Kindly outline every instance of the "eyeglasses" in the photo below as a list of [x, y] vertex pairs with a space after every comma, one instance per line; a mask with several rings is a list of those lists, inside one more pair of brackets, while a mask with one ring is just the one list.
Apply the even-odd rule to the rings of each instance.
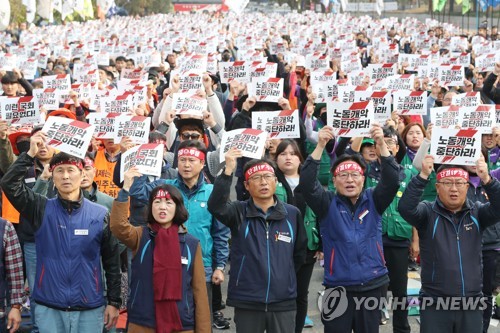
[[442, 182], [437, 182], [437, 183], [442, 185], [447, 188], [452, 188], [454, 184], [456, 188], [462, 188], [469, 183], [465, 182], [458, 182], [444, 181], [440, 181]]
[[388, 147], [393, 147], [397, 145], [395, 144], [397, 144], [395, 140], [391, 139], [387, 139], [389, 140], [385, 140], [386, 144]]
[[346, 180], [350, 177], [349, 176], [354, 180], [358, 180], [362, 177], [361, 173], [357, 172], [350, 173], [346, 172], [339, 172], [335, 177], [341, 180]]
[[275, 181], [276, 177], [274, 174], [266, 174], [262, 175], [255, 175], [251, 177], [248, 178], [248, 181], [253, 182], [261, 182], [263, 178], [267, 183], [268, 183], [272, 181]]
[[182, 133], [181, 136], [183, 140], [198, 140], [201, 136], [201, 134], [199, 133]]

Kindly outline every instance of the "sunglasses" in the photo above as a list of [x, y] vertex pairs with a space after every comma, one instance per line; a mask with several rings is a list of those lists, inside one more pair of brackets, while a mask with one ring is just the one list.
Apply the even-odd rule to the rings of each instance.
[[198, 140], [201, 136], [201, 134], [197, 133], [182, 133], [181, 136], [182, 139], [185, 140]]

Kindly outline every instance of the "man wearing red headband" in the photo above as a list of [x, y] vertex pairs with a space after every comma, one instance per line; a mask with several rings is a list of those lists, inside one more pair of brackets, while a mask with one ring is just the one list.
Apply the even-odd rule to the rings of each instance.
[[[321, 231], [325, 264], [324, 283], [326, 288], [323, 301], [322, 319], [326, 332], [353, 332], [373, 333], [379, 331], [380, 307], [356, 306], [362, 297], [378, 300], [379, 304], [383, 294], [384, 287], [389, 281], [383, 253], [382, 230], [382, 215], [395, 197], [399, 187], [399, 168], [395, 159], [391, 154], [384, 139], [382, 128], [378, 125], [373, 125], [369, 131], [380, 152], [381, 179], [374, 188], [363, 189], [366, 167], [363, 161], [356, 155], [344, 155], [338, 158], [333, 165], [332, 172], [336, 193], [325, 191], [317, 179], [321, 156], [326, 145], [334, 136], [332, 127], [326, 125], [318, 133], [318, 143], [315, 149], [305, 162], [301, 172], [299, 185], [303, 191], [306, 202], [316, 214], [321, 223]], [[342, 303], [337, 306], [333, 299], [338, 296]]]
[[275, 195], [277, 181], [272, 163], [267, 160], [251, 160], [243, 166], [244, 185], [250, 196], [249, 200], [230, 202], [230, 189], [238, 158], [242, 156], [242, 152], [232, 148], [225, 155], [226, 166], [222, 175], [218, 176], [214, 184], [214, 190], [208, 202], [209, 212], [232, 230], [231, 257], [232, 273], [229, 282], [227, 304], [235, 308], [236, 333], [256, 333], [271, 332], [286, 333], [295, 331], [296, 301], [296, 272], [305, 261], [307, 242], [307, 238], [300, 211], [295, 207], [279, 200]]
[[[111, 234], [108, 223], [110, 215], [105, 208], [83, 198], [81, 187], [83, 163], [81, 159], [62, 153], [55, 155], [49, 163], [53, 182], [59, 195], [55, 198], [49, 199], [32, 191], [23, 180], [26, 170], [32, 165], [39, 148], [45, 146], [46, 136], [41, 133], [31, 138], [29, 152], [21, 154], [2, 179], [1, 185], [7, 197], [26, 219], [23, 223], [27, 223], [34, 229], [36, 248], [36, 283], [33, 292], [33, 297], [36, 303], [35, 319], [41, 332], [67, 333], [73, 330], [83, 333], [101, 332], [105, 323], [107, 329], [115, 326], [118, 316], [118, 310], [121, 304], [120, 290], [121, 278], [118, 245], [116, 238]], [[105, 301], [101, 266], [106, 271], [107, 301]]]
[[434, 166], [434, 156], [427, 155], [423, 160], [421, 173], [411, 180], [399, 203], [399, 209], [401, 216], [418, 230], [420, 249], [422, 286], [420, 295], [421, 333], [440, 332], [447, 333], [455, 332], [482, 333], [483, 310], [487, 306], [482, 298], [482, 235], [485, 228], [500, 221], [500, 182], [489, 175], [487, 164], [482, 156], [476, 163], [476, 173], [489, 200], [487, 203], [475, 202], [466, 198], [469, 185], [469, 174], [463, 166], [442, 165], [437, 171], [437, 198], [434, 202], [421, 201], [421, 197]]
[[[110, 213], [114, 198], [98, 190], [97, 183], [93, 180], [96, 174], [96, 170], [94, 164], [94, 157], [88, 152], [83, 160], [82, 179], [80, 186], [83, 191], [84, 196], [91, 201], [107, 208]], [[34, 192], [45, 196], [51, 198], [57, 195], [54, 191], [50, 191], [52, 183], [51, 181], [52, 173], [50, 170], [45, 170], [37, 180], [33, 189]]]

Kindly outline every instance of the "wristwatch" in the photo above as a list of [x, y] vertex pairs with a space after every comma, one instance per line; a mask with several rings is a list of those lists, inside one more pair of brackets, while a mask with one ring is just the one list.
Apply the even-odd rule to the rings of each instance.
[[225, 272], [225, 267], [223, 266], [220, 266], [216, 267], [216, 269], [222, 271], [224, 274]]

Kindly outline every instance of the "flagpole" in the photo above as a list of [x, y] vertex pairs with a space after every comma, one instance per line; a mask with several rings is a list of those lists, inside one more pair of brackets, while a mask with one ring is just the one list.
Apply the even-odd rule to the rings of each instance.
[[451, 2], [454, 0], [449, 0], [451, 1], [448, 1], [449, 6], [448, 11], [448, 24], [450, 24], [451, 14]]
[[479, 5], [479, 0], [476, 0], [476, 33], [479, 29], [479, 7], [480, 3]]

